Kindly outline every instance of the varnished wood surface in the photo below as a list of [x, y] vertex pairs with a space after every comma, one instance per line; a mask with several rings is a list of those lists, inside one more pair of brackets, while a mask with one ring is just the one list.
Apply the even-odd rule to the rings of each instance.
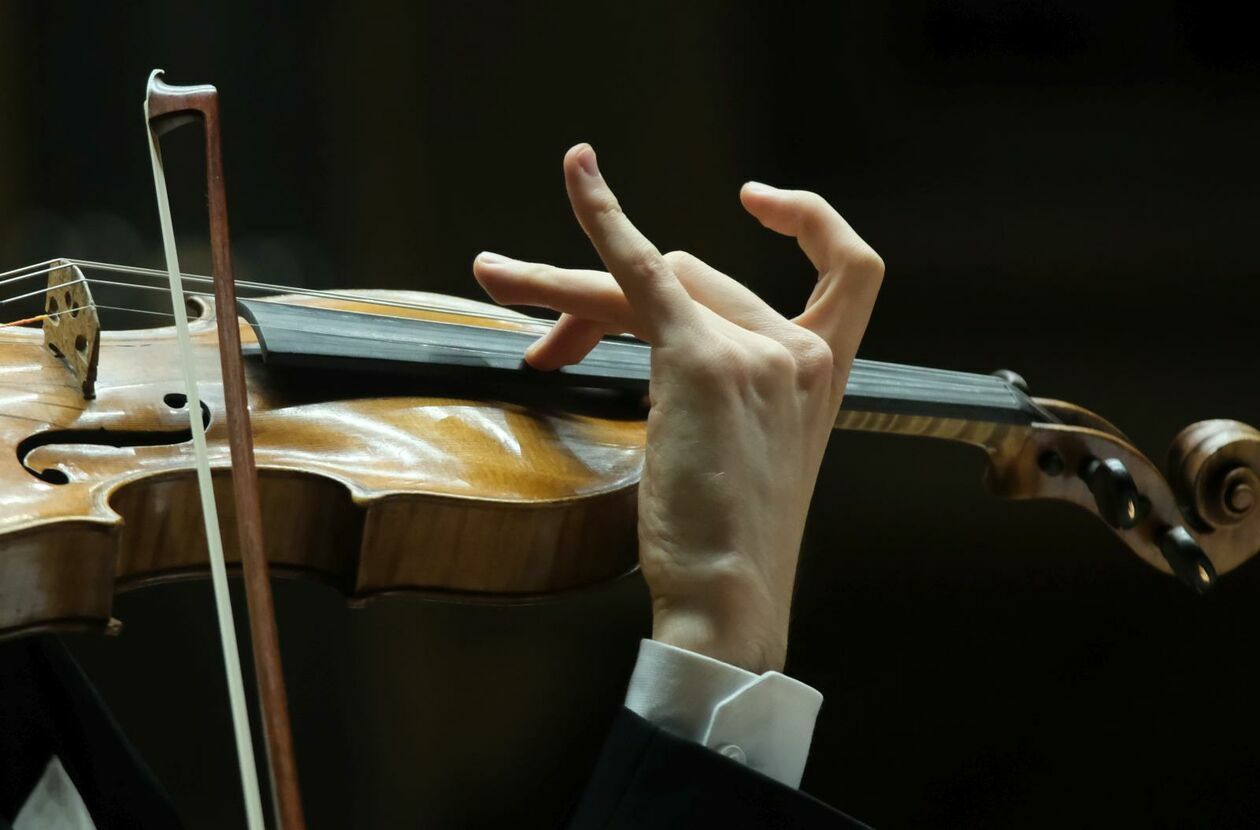
[[[645, 435], [641, 416], [582, 412], [537, 400], [522, 404], [424, 393], [413, 386], [386, 392], [341, 389], [318, 378], [276, 378], [254, 357], [246, 365], [269, 560], [279, 573], [312, 575], [335, 584], [354, 601], [401, 590], [525, 597], [589, 585], [621, 574], [636, 566], [635, 503]], [[195, 491], [185, 412], [166, 397], [183, 389], [173, 353], [173, 329], [103, 333], [97, 399], [85, 401], [67, 368], [44, 348], [36, 329], [0, 330], [0, 439], [11, 449], [30, 436], [57, 430], [145, 431], [170, 434], [170, 442], [148, 447], [55, 442], [32, 450], [26, 460], [35, 471], [56, 467], [70, 480], [61, 486], [40, 481], [23, 468], [12, 451], [0, 457], [0, 632], [11, 634], [35, 625], [107, 624], [113, 590], [204, 573], [206, 558]], [[985, 482], [1004, 498], [1060, 498], [1097, 514], [1088, 488], [1077, 475], [1049, 475], [1036, 464], [1039, 453], [1053, 447], [1072, 466], [1085, 454], [1122, 458], [1153, 505], [1149, 521], [1115, 534], [1142, 559], [1165, 573], [1169, 569], [1153, 541], [1157, 523], [1183, 524], [1176, 499], [1155, 465], [1101, 418], [1071, 405], [1044, 401], [1062, 413], [1075, 408], [1077, 424], [1027, 426], [876, 413], [842, 412], [836, 428], [959, 441], [984, 449], [991, 465]], [[359, 292], [361, 303], [292, 296], [284, 301], [383, 313], [375, 298], [442, 307], [441, 320], [541, 331], [529, 318], [485, 321], [478, 313], [507, 314], [487, 304], [418, 292]], [[229, 465], [215, 335], [206, 303], [193, 327], [203, 398], [211, 412], [208, 434], [212, 466], [225, 472]], [[1221, 574], [1239, 565], [1260, 548], [1260, 510], [1251, 509], [1225, 532], [1195, 533]], [[234, 514], [225, 477], [217, 476], [229, 558], [236, 558]], [[391, 308], [384, 313], [433, 317], [432, 311]], [[80, 561], [73, 569], [65, 563], [68, 545]], [[248, 347], [253, 331], [242, 322], [240, 332]]]
[[[642, 465], [643, 423], [484, 401], [410, 395], [325, 400], [318, 388], [270, 382], [265, 368], [255, 359], [246, 362], [269, 559], [278, 570], [319, 575], [355, 597], [403, 589], [531, 594], [577, 587], [619, 575], [635, 565], [634, 492]], [[69, 483], [49, 484], [30, 475], [12, 451], [0, 457], [0, 632], [70, 621], [107, 623], [115, 575], [120, 589], [205, 571], [205, 556], [185, 412], [174, 350], [173, 328], [103, 333], [97, 398], [84, 401], [73, 376], [44, 346], [37, 329], [7, 329], [0, 333], [0, 438], [12, 449], [27, 437], [57, 430], [168, 433], [172, 443], [147, 447], [54, 442], [30, 451], [26, 463], [36, 471], [56, 467]], [[213, 467], [226, 471], [230, 467], [216, 339], [207, 302], [193, 328], [203, 400], [212, 413], [207, 438]], [[71, 587], [60, 557], [67, 526], [77, 527], [74, 544], [97, 564], [76, 574]], [[234, 508], [225, 477], [217, 482], [229, 559], [236, 559]], [[445, 303], [455, 311], [488, 307], [409, 293], [406, 300]], [[242, 324], [242, 340], [253, 341], [252, 329]]]
[[[1132, 528], [1110, 528], [1128, 549], [1166, 575], [1174, 572], [1160, 550], [1159, 538], [1168, 528], [1185, 527], [1208, 556], [1217, 574], [1226, 574], [1260, 552], [1260, 492], [1256, 473], [1260, 468], [1260, 431], [1234, 421], [1208, 421], [1188, 427], [1173, 443], [1168, 473], [1173, 483], [1109, 421], [1074, 404], [1038, 398], [1035, 402], [1064, 419], [1064, 424], [1009, 425], [951, 419], [867, 413], [841, 412], [836, 428], [887, 433], [960, 442], [983, 449], [987, 455], [985, 485], [992, 494], [1009, 499], [1052, 499], [1068, 502], [1098, 516], [1097, 504], [1086, 482], [1076, 473], [1087, 458], [1121, 460], [1149, 504], [1144, 517]], [[1045, 453], [1056, 453], [1063, 467], [1059, 472], [1047, 471], [1039, 462]], [[1181, 505], [1194, 505], [1207, 524], [1186, 516]]]
[[1235, 568], [1260, 548], [1260, 430], [1233, 420], [1213, 420], [1196, 423], [1186, 428], [1174, 440], [1170, 448], [1168, 465], [1176, 497], [1193, 511], [1204, 537], [1209, 539], [1226, 569]]

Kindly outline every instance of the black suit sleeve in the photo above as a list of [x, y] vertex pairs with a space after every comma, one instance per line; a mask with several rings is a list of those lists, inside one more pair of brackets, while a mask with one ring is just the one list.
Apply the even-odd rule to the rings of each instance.
[[182, 827], [168, 798], [110, 714], [101, 698], [61, 642], [53, 636], [34, 636], [0, 644], [0, 828], [5, 828], [25, 801], [53, 755], [57, 756], [74, 784], [98, 830], [130, 829], [164, 830]]
[[724, 830], [744, 828], [862, 828], [866, 826], [811, 797], [695, 743], [670, 735], [624, 707], [618, 714], [594, 768], [593, 775], [570, 820], [569, 830], [720, 827]]

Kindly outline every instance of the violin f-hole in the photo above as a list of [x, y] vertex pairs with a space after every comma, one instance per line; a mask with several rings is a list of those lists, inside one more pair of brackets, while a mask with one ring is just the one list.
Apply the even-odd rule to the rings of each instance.
[[[63, 470], [54, 465], [38, 470], [28, 463], [29, 455], [39, 448], [54, 445], [84, 445], [120, 448], [135, 447], [173, 446], [191, 441], [191, 430], [187, 428], [176, 430], [114, 430], [103, 427], [95, 429], [53, 429], [31, 435], [18, 443], [16, 453], [19, 464], [34, 477], [50, 484], [61, 485], [68, 484], [71, 479]], [[188, 405], [183, 395], [172, 393], [164, 397], [165, 404], [173, 408], [181, 408]], [[211, 421], [211, 412], [208, 406], [201, 402], [203, 428], [209, 429]]]

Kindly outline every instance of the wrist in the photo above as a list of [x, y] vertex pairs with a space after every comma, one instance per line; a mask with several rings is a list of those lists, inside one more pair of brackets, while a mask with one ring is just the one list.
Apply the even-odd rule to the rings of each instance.
[[757, 674], [773, 671], [782, 671], [785, 663], [787, 640], [786, 620], [782, 623], [751, 605], [743, 607], [706, 602], [701, 603], [660, 596], [654, 590], [652, 639], [724, 662]]

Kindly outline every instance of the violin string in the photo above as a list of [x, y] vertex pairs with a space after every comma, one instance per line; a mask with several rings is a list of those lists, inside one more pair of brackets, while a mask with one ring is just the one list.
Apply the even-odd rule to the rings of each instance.
[[[512, 356], [518, 353], [515, 349], [501, 349], [496, 352], [483, 346], [463, 346], [447, 343], [428, 343], [407, 338], [385, 337], [379, 331], [370, 336], [358, 337], [339, 335], [343, 339], [362, 340], [366, 339], [375, 342], [413, 343], [418, 346], [448, 349], [465, 352]], [[91, 278], [88, 283], [169, 293], [167, 289], [161, 287]], [[351, 311], [336, 309], [340, 313], [348, 313], [360, 317], [371, 317], [395, 320], [406, 320], [415, 318], [403, 318], [396, 315], [359, 311]], [[477, 330], [474, 326], [441, 320], [416, 320], [417, 323]], [[248, 298], [252, 302], [290, 307], [297, 304], [263, 298]], [[266, 326], [268, 330], [281, 331], [307, 332], [305, 328], [277, 325], [273, 323]], [[195, 291], [185, 291], [186, 295], [214, 298], [213, 292]], [[517, 319], [513, 322], [528, 324], [528, 320]], [[645, 343], [641, 348], [647, 348]]]
[[[0, 274], [0, 277], [7, 277], [0, 280], [0, 286], [24, 280], [45, 274], [66, 266], [58, 265], [50, 265], [55, 260], [51, 260], [45, 262], [19, 269], [16, 269]], [[19, 273], [17, 272], [38, 268], [41, 270], [33, 270], [28, 273]], [[8, 276], [8, 275], [16, 274], [16, 276]]]
[[[916, 367], [906, 367], [869, 361], [857, 361], [849, 379], [848, 394], [926, 401], [957, 400], [959, 393], [976, 405], [1006, 408], [1017, 401], [994, 397], [998, 387], [1005, 388], [996, 378], [985, 378], [995, 383], [982, 390], [975, 384], [948, 383], [930, 378], [907, 376], [904, 370], [917, 371]], [[645, 345], [634, 348], [632, 355], [620, 354], [622, 349], [607, 350], [607, 346], [622, 346], [626, 344], [602, 344], [582, 362], [588, 367], [610, 373], [630, 371], [632, 377], [642, 377], [647, 358]], [[518, 342], [514, 348], [488, 348], [484, 341], [477, 345], [459, 345], [448, 342], [438, 344], [419, 340], [370, 336], [338, 335], [339, 339], [346, 341], [365, 341], [375, 344], [384, 340], [422, 347], [428, 346], [448, 353], [455, 352], [468, 353], [481, 357], [504, 357], [520, 360], [525, 352]], [[45, 319], [93, 308], [144, 314], [173, 319], [174, 313], [94, 303], [1, 324], [1, 328], [39, 322]], [[265, 330], [308, 333], [309, 329], [268, 323]]]
[[[411, 301], [393, 300], [361, 294], [313, 289], [251, 281], [237, 280], [236, 286], [258, 291], [265, 291], [277, 294], [291, 294], [329, 299], [362, 302], [367, 304], [411, 310], [446, 313], [504, 322], [535, 322], [547, 325], [554, 325], [555, 321], [532, 317], [527, 321], [510, 314], [500, 314], [477, 310], [455, 310], [440, 305]], [[163, 277], [163, 272], [151, 269], [85, 260], [66, 260], [81, 267], [129, 274], [145, 277]], [[213, 278], [201, 275], [181, 274], [181, 280], [213, 284]]]
[[30, 264], [6, 271], [0, 273], [0, 278], [8, 277], [9, 275], [16, 274], [35, 268], [43, 266], [55, 261], [50, 259], [39, 263]]
[[[555, 321], [535, 317], [491, 314], [473, 310], [454, 310], [437, 305], [394, 301], [362, 295], [320, 291], [238, 280], [236, 285], [258, 290], [293, 293], [321, 298], [352, 300], [380, 306], [447, 313], [475, 319], [499, 321], [546, 330], [555, 326]], [[163, 277], [163, 271], [66, 258], [38, 264], [52, 266], [23, 276], [35, 276], [65, 267], [67, 263], [86, 268], [143, 276]], [[93, 277], [86, 280], [92, 284], [152, 291], [169, 294], [169, 287], [113, 281]], [[363, 317], [402, 319], [397, 315], [356, 310], [338, 309], [338, 311]], [[4, 300], [0, 304], [61, 289], [59, 285]], [[286, 306], [301, 305], [263, 297], [248, 297], [251, 301]], [[424, 320], [429, 324], [470, 328], [467, 324], [441, 320]], [[212, 278], [195, 275], [182, 274], [181, 281], [212, 282]], [[612, 341], [640, 345], [634, 338], [612, 334]], [[195, 296], [214, 297], [211, 292], [190, 291], [185, 292]], [[465, 351], [485, 351], [479, 348], [450, 347]]]
[[[903, 377], [901, 372], [894, 372], [890, 377], [887, 370], [901, 367], [869, 361], [854, 367], [857, 371], [850, 377], [850, 392], [873, 394], [892, 391], [903, 397], [917, 389], [929, 397], [951, 392], [974, 392], [978, 390], [968, 384], [961, 387], [936, 381], [925, 381], [921, 378]], [[500, 356], [516, 359], [522, 356], [524, 350], [518, 347], [501, 349], [489, 348], [485, 345], [467, 346], [448, 343], [436, 344], [397, 338], [385, 338], [390, 341], [442, 349], [448, 352], [465, 352], [483, 356]], [[634, 353], [632, 361], [615, 349], [611, 351], [596, 352], [587, 358], [587, 365], [612, 369], [630, 369], [642, 371], [647, 355]], [[37, 322], [57, 314], [69, 314], [91, 307], [146, 314], [166, 318], [174, 317], [173, 313], [95, 303], [90, 306], [79, 306], [65, 309], [55, 314], [48, 314], [0, 325], [2, 327]], [[306, 328], [277, 325], [272, 323], [267, 326], [267, 330], [306, 333]], [[365, 340], [376, 343], [384, 339], [378, 336], [360, 337], [341, 335], [342, 340]]]
[[[861, 377], [867, 381], [906, 387], [992, 392], [1008, 387], [1005, 383], [989, 375], [862, 361]], [[531, 328], [536, 332], [553, 328], [556, 322], [540, 318], [493, 314], [472, 310], [462, 310], [425, 303], [397, 301], [368, 295], [318, 290], [239, 280], [236, 285], [255, 291], [285, 292], [318, 298], [347, 300], [389, 308], [440, 312], [468, 318], [507, 322]], [[64, 258], [44, 262], [0, 274], [0, 284], [39, 275], [72, 265], [141, 277], [160, 277], [163, 271], [93, 261]], [[120, 288], [169, 293], [170, 288], [137, 282], [123, 282], [92, 277], [85, 278], [88, 283]], [[411, 319], [397, 315], [358, 310], [336, 309], [340, 313], [391, 319]], [[471, 352], [488, 352], [484, 343], [476, 347], [458, 346], [451, 344], [419, 344]], [[286, 306], [299, 306], [303, 304], [265, 297], [247, 297], [250, 301]], [[0, 301], [0, 304], [56, 290], [63, 286], [53, 286]], [[631, 337], [614, 337], [605, 342], [647, 348]], [[426, 324], [473, 328], [467, 324], [440, 320], [424, 320]], [[182, 281], [211, 282], [213, 278], [183, 273]], [[619, 357], [605, 351], [605, 355], [613, 364], [625, 362]], [[211, 297], [211, 292], [189, 290], [188, 295]], [[520, 349], [497, 350], [499, 355], [520, 354]], [[142, 309], [108, 306], [113, 310], [148, 312]], [[631, 361], [636, 365], [642, 360], [636, 353]], [[279, 327], [271, 324], [273, 329], [299, 330], [291, 327]], [[62, 285], [75, 284], [77, 280]]]
[[[357, 337], [342, 335], [343, 340], [370, 340], [374, 342], [392, 342], [476, 354], [506, 357], [519, 357], [525, 350], [512, 347], [495, 349], [489, 348], [483, 343], [476, 346], [461, 345], [448, 342], [438, 343], [419, 341], [404, 337], [386, 337], [379, 332], [370, 337]], [[88, 283], [121, 288], [146, 290], [169, 294], [169, 289], [144, 284], [89, 278]], [[638, 356], [637, 360], [622, 361], [605, 350], [602, 363], [611, 363], [614, 367], [638, 369], [646, 358]], [[401, 318], [396, 315], [382, 314], [371, 312], [338, 310], [339, 313], [348, 313], [363, 317], [377, 317], [395, 320], [412, 318]], [[476, 330], [474, 326], [439, 320], [416, 320], [420, 323]], [[277, 325], [272, 323], [267, 325], [267, 330], [305, 332], [305, 328]], [[251, 298], [252, 302], [291, 306], [296, 304], [262, 298]], [[647, 345], [623, 341], [612, 341], [620, 346], [646, 350]], [[196, 291], [185, 291], [191, 296], [213, 297], [212, 292]], [[508, 317], [514, 322], [529, 324], [530, 320]], [[59, 286], [46, 290], [58, 290]]]
[[3, 323], [0, 323], [0, 328], [13, 327], [39, 322], [51, 317], [57, 317], [63, 314], [74, 314], [80, 311], [91, 309], [104, 309], [128, 313], [136, 313], [168, 318], [173, 318], [173, 313], [136, 308], [116, 306], [92, 302], [92, 303], [59, 310], [55, 312], [46, 312], [30, 317]]
[[[347, 341], [364, 340], [374, 343], [388, 342], [495, 357], [521, 357], [525, 350], [516, 348], [490, 348], [483, 345], [472, 346], [449, 343], [439, 343], [395, 337], [383, 337], [378, 333], [370, 336], [337, 335], [338, 339]], [[0, 328], [19, 326], [42, 321], [47, 318], [73, 313], [90, 308], [139, 313], [166, 318], [174, 318], [174, 313], [105, 304], [94, 302], [86, 305], [63, 309], [5, 323], [0, 323]], [[595, 363], [612, 364], [612, 368], [640, 368], [647, 358], [643, 354], [638, 362], [632, 360], [626, 361], [606, 351], [601, 360], [597, 358]], [[267, 323], [264, 331], [280, 331], [300, 333], [309, 333], [308, 328]], [[212, 295], [204, 292], [185, 292], [189, 294]], [[646, 351], [647, 345], [634, 347]], [[417, 321], [427, 323], [431, 321]]]
[[[523, 353], [521, 349], [491, 349], [484, 346], [464, 346], [452, 344], [434, 344], [395, 338], [384, 339], [379, 336], [364, 336], [342, 335], [341, 340], [367, 340], [375, 343], [384, 340], [394, 343], [425, 345], [450, 351], [466, 351], [466, 353], [514, 358]], [[882, 380], [896, 385], [901, 390], [917, 387], [934, 392], [945, 392], [946, 387], [940, 383], [923, 383], [918, 378], [882, 378], [883, 370], [891, 365], [868, 361], [862, 373], [852, 379], [857, 382], [878, 383]], [[92, 307], [114, 311], [132, 311], [159, 317], [173, 317], [170, 311], [154, 311], [102, 304], [93, 304], [93, 306], [79, 306], [63, 310], [58, 314], [68, 314]], [[624, 356], [612, 351], [603, 355], [598, 363], [611, 364], [615, 367], [640, 369], [645, 355], [634, 355], [634, 359], [626, 360]], [[266, 326], [269, 331], [293, 331], [304, 334], [306, 330], [296, 326], [280, 326], [273, 324]], [[50, 315], [45, 314], [5, 324], [0, 327], [39, 321]]]
[[[536, 317], [489, 313], [481, 310], [464, 310], [426, 303], [392, 300], [368, 295], [334, 291], [328, 291], [252, 281], [236, 280], [237, 287], [269, 292], [362, 302], [366, 304], [413, 310], [445, 313], [460, 316], [542, 327], [554, 327], [556, 321]], [[52, 267], [23, 276], [33, 276], [70, 265], [138, 276], [163, 278], [167, 275], [161, 270], [70, 258], [62, 258], [26, 267], [30, 269], [52, 264]], [[893, 370], [907, 368], [914, 369], [916, 374], [925, 373], [984, 381], [985, 386], [993, 386], [991, 376], [956, 371], [915, 367], [903, 367], [897, 364], [881, 364]], [[183, 273], [180, 277], [183, 281], [213, 283], [213, 277]], [[361, 311], [338, 309], [344, 313], [374, 316], [397, 317]], [[298, 304], [260, 298], [247, 298], [282, 305], [294, 305]], [[168, 287], [144, 286], [152, 290], [168, 292]], [[137, 287], [143, 287], [142, 283], [130, 283]], [[210, 296], [204, 292], [200, 292], [202, 296]]]
[[[482, 347], [465, 346], [448, 343], [434, 343], [401, 338], [382, 337], [378, 335], [359, 337], [339, 334], [339, 339], [348, 340], [369, 340], [373, 342], [388, 342], [408, 344], [425, 347], [495, 356], [514, 357], [523, 353], [523, 350], [511, 349], [493, 349]], [[172, 319], [176, 316], [171, 312], [166, 312], [105, 304], [94, 301], [90, 304], [45, 313], [0, 324], [0, 328], [15, 327], [42, 321], [50, 317], [58, 317], [64, 314], [71, 314], [91, 308], [104, 309], [128, 313], [138, 313]], [[281, 325], [270, 323], [265, 328], [269, 331], [283, 331], [301, 333], [308, 333], [308, 328]], [[184, 292], [191, 295], [213, 297], [209, 292]], [[134, 286], [122, 283], [112, 283], [119, 286], [132, 287], [157, 288], [148, 286]], [[418, 321], [428, 323], [432, 321]]]
[[84, 283], [88, 281], [84, 276], [80, 278], [41, 289], [28, 292], [15, 296], [0, 300], [0, 305], [3, 305], [30, 297], [51, 293], [76, 284]]
[[[243, 281], [237, 281], [237, 286], [259, 291], [275, 291], [327, 299], [339, 299], [386, 307], [442, 313], [482, 320], [499, 321], [538, 328], [549, 329], [555, 326], [556, 321], [524, 315], [520, 316], [491, 314], [475, 310], [454, 309], [437, 305], [386, 300], [369, 296], [295, 288]], [[162, 272], [125, 266], [118, 266], [81, 260], [63, 260], [77, 266], [145, 276], [161, 276]], [[123, 283], [95, 278], [86, 278], [89, 283], [133, 288], [170, 294], [170, 288], [139, 283]], [[0, 301], [0, 305], [28, 297], [59, 290], [62, 285], [57, 285]], [[398, 315], [383, 314], [349, 309], [337, 309], [343, 313], [365, 316], [399, 319]], [[244, 298], [253, 301], [288, 306], [302, 305], [264, 297], [251, 296]], [[212, 282], [212, 278], [193, 275], [181, 275], [184, 281]], [[63, 268], [64, 263], [20, 277], [36, 276]], [[446, 325], [467, 325], [450, 321], [426, 320], [430, 323]], [[211, 292], [188, 291], [193, 295], [211, 297]], [[614, 334], [610, 337], [633, 341], [632, 337]]]

